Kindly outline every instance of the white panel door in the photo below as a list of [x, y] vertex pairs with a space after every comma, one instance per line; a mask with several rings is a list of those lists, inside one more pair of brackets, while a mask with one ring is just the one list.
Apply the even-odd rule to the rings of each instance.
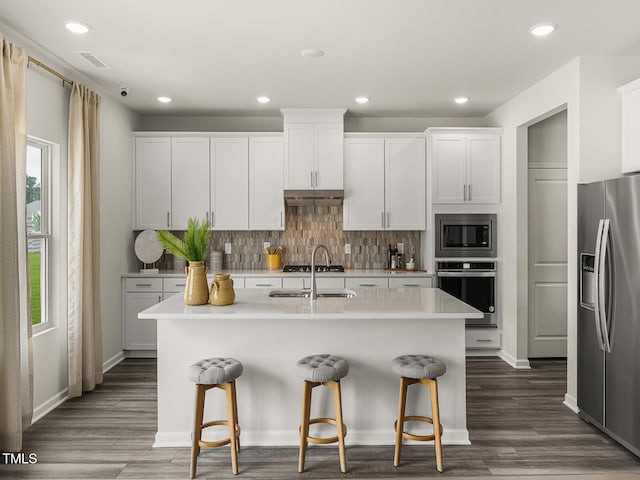
[[212, 229], [217, 230], [248, 230], [248, 224], [249, 182], [248, 163], [248, 137], [240, 138], [211, 138], [211, 211]]
[[385, 143], [385, 190], [386, 220], [385, 226], [387, 230], [424, 230], [426, 226], [426, 211], [425, 142], [424, 138], [386, 138]]
[[474, 203], [500, 203], [500, 136], [496, 135], [480, 135], [478, 136], [469, 136], [467, 144], [468, 165], [467, 184], [467, 201]]
[[343, 189], [343, 148], [344, 134], [342, 122], [338, 124], [318, 124], [314, 126], [315, 169], [314, 188], [329, 189]]
[[285, 124], [284, 135], [284, 154], [285, 164], [284, 189], [308, 189], [312, 188], [312, 173], [314, 169], [314, 125], [310, 123], [291, 123]]
[[566, 357], [567, 341], [567, 186], [565, 169], [529, 169], [528, 191], [529, 195], [529, 246], [529, 255], [528, 268], [529, 274], [528, 357]]
[[171, 141], [169, 137], [142, 137], [134, 139], [135, 149], [135, 211], [134, 230], [157, 229], [166, 229], [171, 227], [170, 217], [171, 207]]
[[383, 138], [346, 138], [344, 142], [344, 185], [343, 226], [344, 230], [382, 230], [384, 226], [384, 175], [385, 153]]
[[284, 223], [283, 168], [283, 141], [281, 137], [251, 137], [249, 141], [249, 229], [256, 230], [284, 230]]
[[433, 167], [433, 172], [434, 178], [432, 182], [433, 192], [433, 203], [465, 203], [466, 172], [467, 171], [466, 148], [466, 138], [462, 135], [448, 135], [438, 136], [434, 135], [432, 139]]
[[186, 230], [189, 218], [193, 217], [202, 222], [209, 218], [209, 138], [172, 138], [172, 162], [171, 167], [172, 189], [171, 201], [172, 211], [172, 230]]

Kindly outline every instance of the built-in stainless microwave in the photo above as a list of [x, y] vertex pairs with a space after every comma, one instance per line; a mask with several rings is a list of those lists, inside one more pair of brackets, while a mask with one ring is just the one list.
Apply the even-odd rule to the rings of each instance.
[[441, 258], [452, 257], [465, 257], [469, 258], [480, 257], [497, 257], [496, 214], [435, 214], [435, 257]]

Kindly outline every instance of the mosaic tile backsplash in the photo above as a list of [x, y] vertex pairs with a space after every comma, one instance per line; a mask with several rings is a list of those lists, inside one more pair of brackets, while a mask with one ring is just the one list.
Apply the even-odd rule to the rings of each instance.
[[[283, 246], [282, 265], [291, 264], [297, 265], [310, 263], [310, 256], [313, 245], [321, 243], [328, 247], [332, 263], [343, 265], [347, 268], [364, 269], [381, 269], [385, 267], [388, 244], [404, 243], [406, 261], [413, 257], [417, 266], [423, 265], [420, 258], [420, 232], [414, 231], [343, 231], [343, 215], [341, 206], [293, 207], [287, 206], [286, 211], [285, 231], [212, 231], [211, 249], [224, 251], [224, 244], [228, 242], [232, 244], [232, 253], [223, 256], [223, 268], [228, 269], [266, 269], [266, 262], [263, 250], [263, 242], [270, 242], [274, 247], [279, 245]], [[160, 261], [159, 269], [174, 269], [173, 256], [165, 254]], [[347, 242], [351, 244], [351, 254], [344, 254], [344, 246]], [[324, 262], [323, 254], [318, 254], [318, 262]]]

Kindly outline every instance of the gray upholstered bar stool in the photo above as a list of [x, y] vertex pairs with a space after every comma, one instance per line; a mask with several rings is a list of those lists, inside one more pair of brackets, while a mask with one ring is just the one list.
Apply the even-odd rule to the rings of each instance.
[[[237, 453], [240, 449], [240, 427], [238, 421], [235, 380], [243, 373], [243, 364], [234, 358], [215, 357], [217, 358], [203, 359], [189, 367], [189, 377], [196, 385], [196, 394], [195, 417], [191, 455], [190, 478], [194, 478], [196, 473], [197, 459], [200, 452], [200, 447], [217, 447], [230, 444], [233, 475], [238, 473]], [[211, 421], [203, 423], [204, 408], [206, 391], [212, 388], [218, 388], [226, 392], [228, 420]], [[202, 430], [210, 426], [228, 425], [230, 436], [220, 441], [208, 442], [202, 440]]]
[[[302, 422], [300, 429], [299, 472], [303, 473], [307, 447], [309, 442], [319, 444], [339, 443], [340, 468], [342, 473], [346, 473], [346, 459], [344, 438], [346, 434], [346, 427], [343, 422], [342, 415], [341, 390], [340, 380], [348, 374], [349, 366], [346, 360], [337, 356], [326, 354], [306, 356], [297, 362], [298, 375], [304, 380], [304, 386], [302, 416]], [[326, 418], [318, 418], [310, 419], [311, 400], [313, 387], [324, 385], [331, 389], [333, 393], [335, 415], [336, 419]], [[326, 423], [336, 425], [337, 436], [328, 438], [320, 438], [309, 436], [309, 424]]]
[[[443, 468], [441, 438], [443, 429], [440, 420], [438, 400], [438, 391], [437, 378], [445, 373], [447, 367], [442, 361], [427, 355], [403, 355], [392, 359], [392, 370], [401, 377], [399, 396], [398, 417], [395, 423], [396, 437], [394, 460], [394, 466], [399, 466], [403, 438], [421, 441], [427, 441], [434, 440], [435, 446], [437, 468], [438, 472], [442, 472]], [[421, 416], [405, 416], [406, 399], [408, 385], [419, 383], [429, 388], [430, 392], [432, 418]], [[433, 424], [433, 435], [415, 435], [404, 431], [404, 421], [419, 421]]]

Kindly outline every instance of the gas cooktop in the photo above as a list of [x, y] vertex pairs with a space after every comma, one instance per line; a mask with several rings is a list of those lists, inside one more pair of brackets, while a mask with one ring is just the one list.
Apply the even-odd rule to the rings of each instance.
[[[322, 265], [315, 265], [315, 272], [344, 272], [344, 267], [341, 265], [328, 265], [330, 266]], [[283, 272], [311, 272], [311, 265], [285, 265], [283, 268]]]

